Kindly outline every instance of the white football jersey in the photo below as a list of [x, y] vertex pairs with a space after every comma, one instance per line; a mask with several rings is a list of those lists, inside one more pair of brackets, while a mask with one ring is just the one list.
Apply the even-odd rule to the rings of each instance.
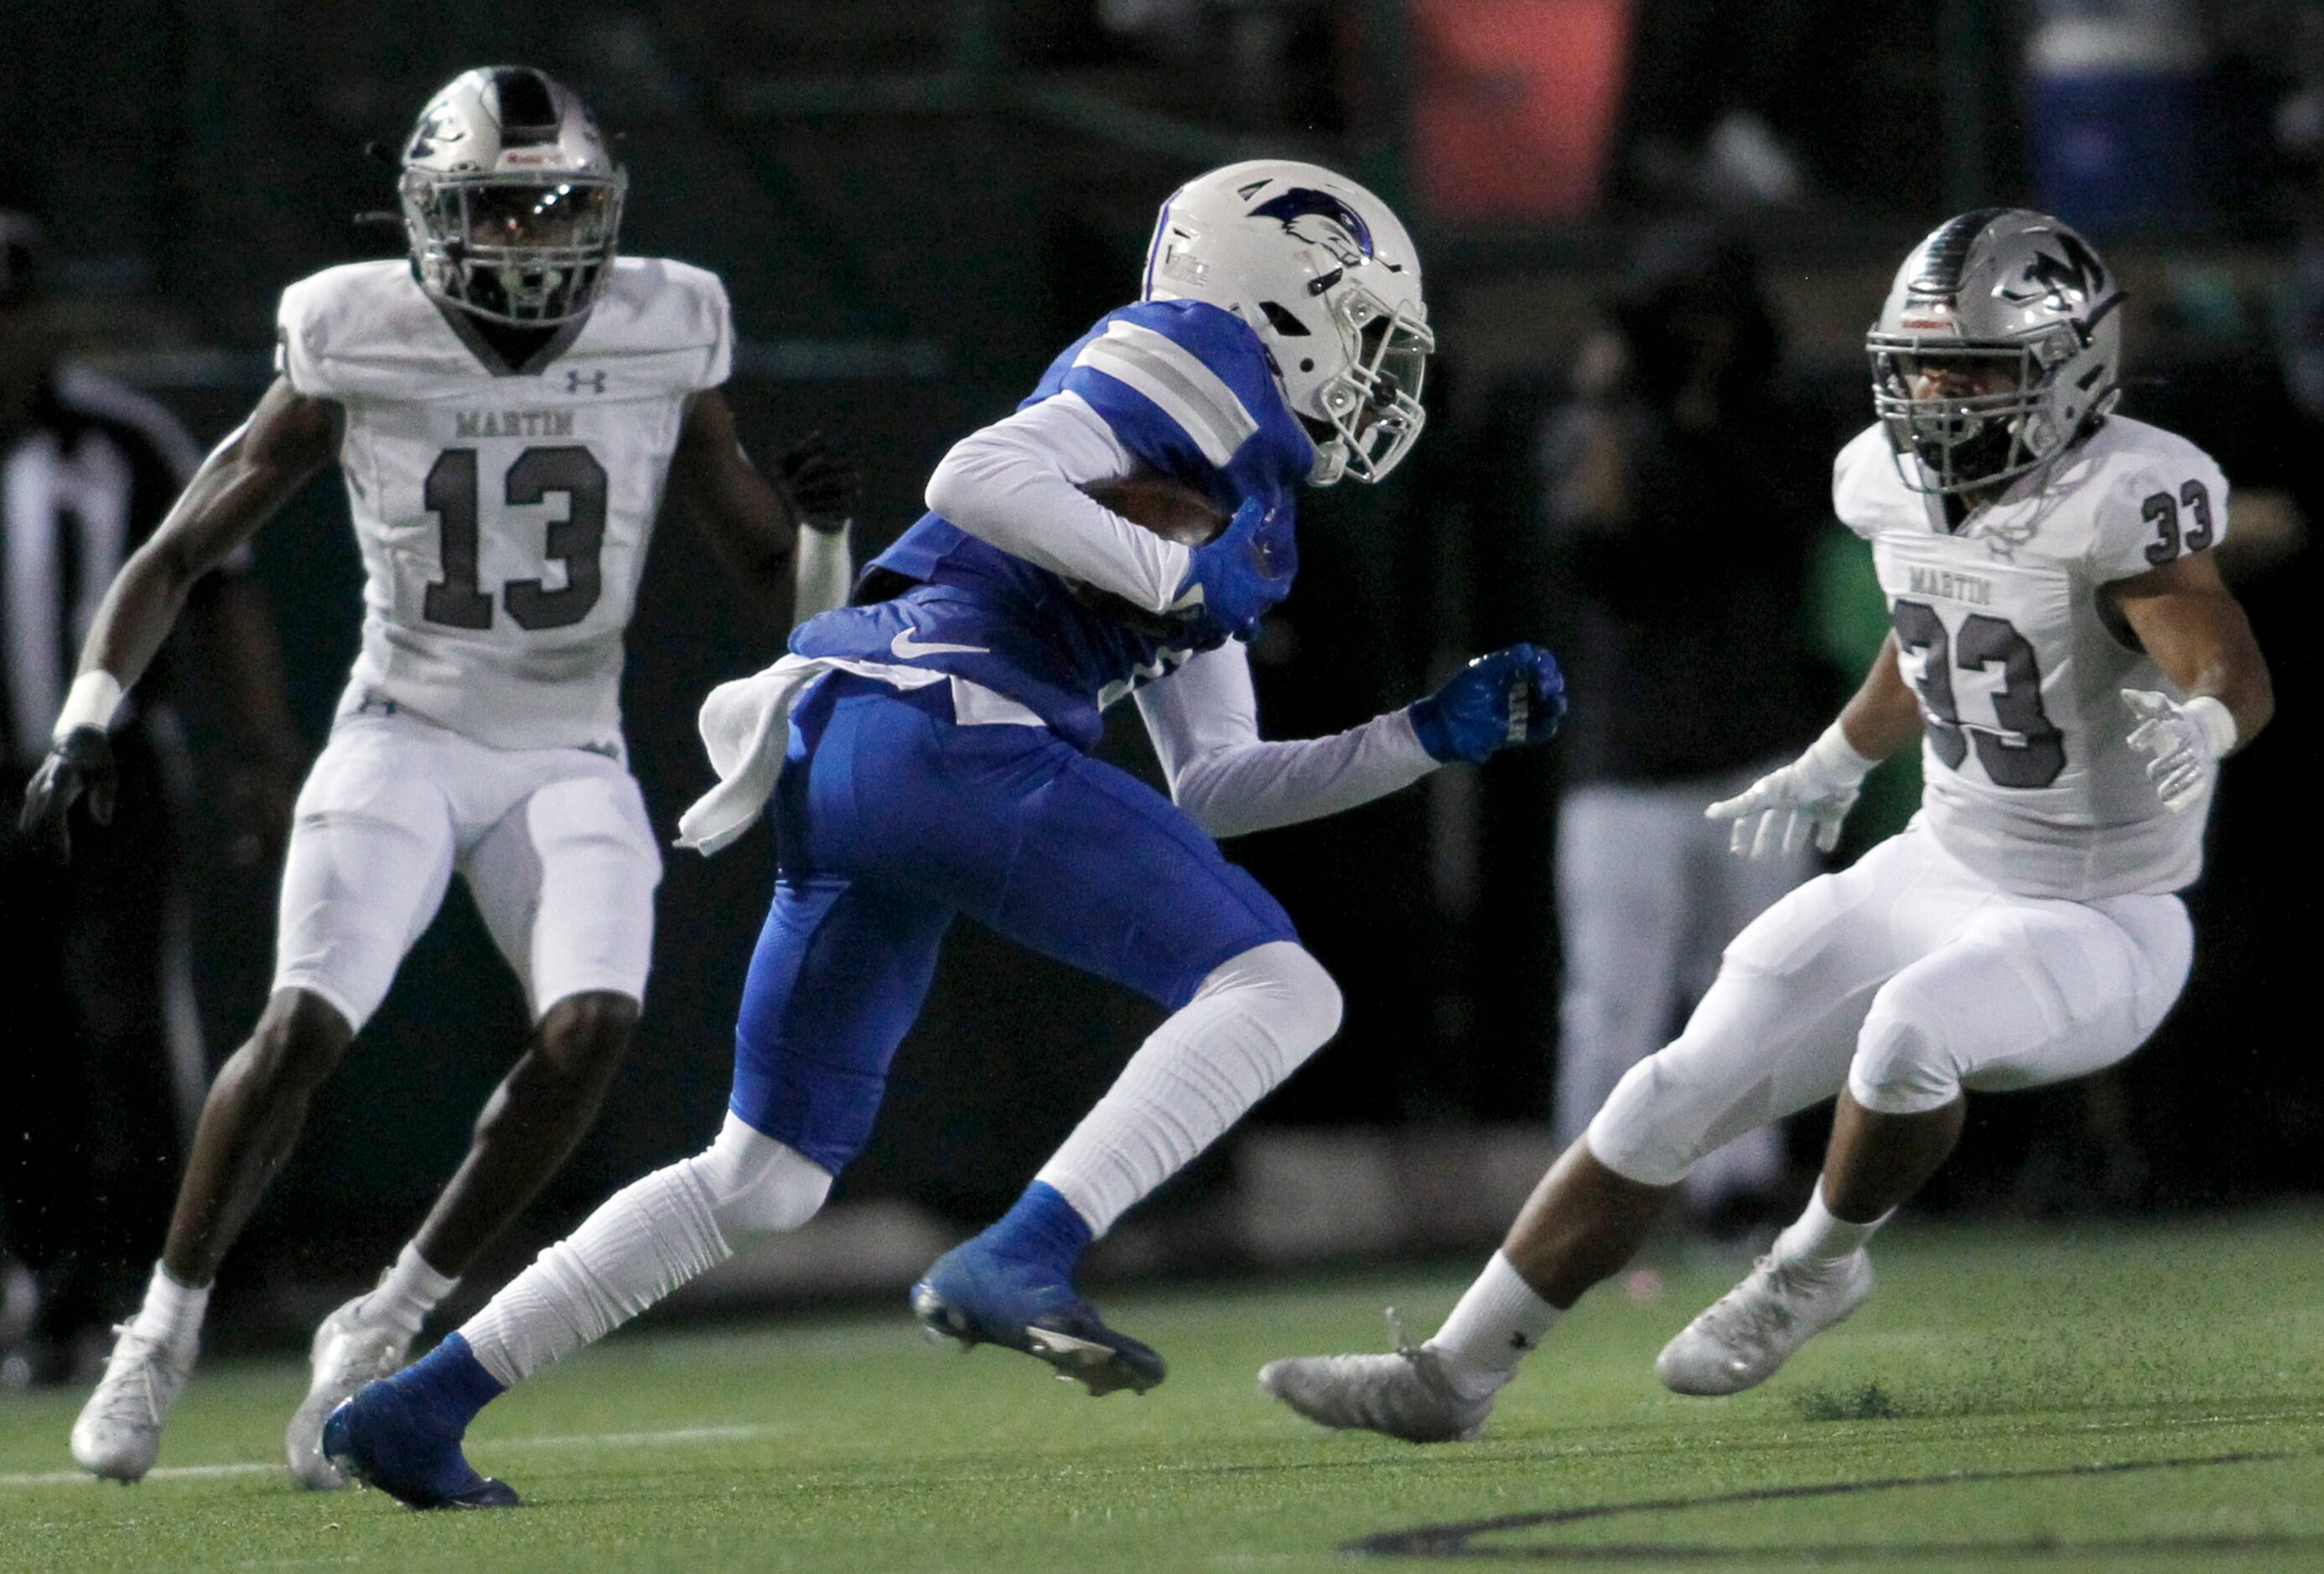
[[280, 303], [278, 368], [299, 393], [335, 400], [346, 413], [339, 456], [366, 575], [363, 637], [346, 704], [376, 697], [494, 748], [619, 747], [622, 643], [688, 396], [727, 379], [733, 350], [728, 300], [715, 275], [674, 261], [621, 257], [588, 311], [524, 366], [508, 367], [461, 315], [425, 295], [402, 258], [334, 267], [289, 287]]
[[2198, 447], [2166, 430], [2114, 416], [2051, 468], [2030, 474], [1950, 529], [1942, 499], [1907, 488], [1886, 431], [1877, 424], [1844, 446], [1835, 464], [1834, 506], [1843, 522], [1871, 543], [1906, 678], [1918, 689], [1923, 718], [1924, 818], [1947, 851], [2007, 890], [2081, 900], [2181, 889], [2199, 875], [2208, 800], [2175, 815], [2162, 805], [2145, 771], [2149, 758], [2126, 744], [2135, 719], [2119, 693], [2125, 686], [2179, 694], [2100, 594], [2101, 587], [2218, 544], [2227, 531], [2227, 483], [2215, 463]]

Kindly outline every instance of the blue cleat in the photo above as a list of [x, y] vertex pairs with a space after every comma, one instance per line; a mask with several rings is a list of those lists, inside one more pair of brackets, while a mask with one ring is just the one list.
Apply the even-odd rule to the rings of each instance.
[[967, 1347], [988, 1342], [1028, 1353], [1055, 1367], [1060, 1379], [1083, 1382], [1093, 1397], [1123, 1389], [1141, 1394], [1162, 1382], [1167, 1371], [1164, 1358], [1148, 1346], [1110, 1329], [1068, 1282], [1038, 1264], [1000, 1253], [981, 1236], [942, 1256], [912, 1291], [913, 1313], [931, 1338], [950, 1338]]
[[[414, 1509], [469, 1509], [516, 1507], [521, 1502], [514, 1489], [499, 1480], [480, 1476], [466, 1461], [460, 1445], [468, 1422], [490, 1394], [446, 1392], [442, 1371], [451, 1359], [475, 1365], [456, 1334], [426, 1360], [390, 1378], [369, 1383], [329, 1414], [322, 1427], [321, 1446], [324, 1456], [353, 1480], [378, 1488]], [[478, 1367], [475, 1376], [491, 1383]]]

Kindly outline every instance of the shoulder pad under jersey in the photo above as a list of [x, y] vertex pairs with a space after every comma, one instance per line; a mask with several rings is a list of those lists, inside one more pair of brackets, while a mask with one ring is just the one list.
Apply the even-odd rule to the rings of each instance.
[[2214, 459], [2196, 444], [2163, 428], [2114, 415], [2087, 441], [2090, 473], [2078, 479], [2070, 460], [2061, 482], [2081, 481], [2081, 495], [2068, 505], [2078, 553], [2094, 578], [2106, 583], [2143, 574], [2188, 554], [2214, 548], [2227, 535], [2229, 483]]
[[1236, 317], [1206, 302], [1142, 302], [1111, 314], [1055, 364], [1036, 400], [1061, 391], [1073, 391], [1096, 410], [1131, 453], [1154, 469], [1184, 475], [1202, 466], [1225, 471], [1255, 436], [1280, 439], [1279, 428], [1290, 419], [1259, 336]]

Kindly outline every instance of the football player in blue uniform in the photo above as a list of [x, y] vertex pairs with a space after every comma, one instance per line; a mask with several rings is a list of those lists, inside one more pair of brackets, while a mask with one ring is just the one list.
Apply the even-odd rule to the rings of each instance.
[[[1082, 1252], [1125, 1210], [1194, 1157], [1337, 1030], [1342, 999], [1277, 904], [1213, 839], [1310, 819], [1396, 791], [1443, 763], [1549, 739], [1563, 713], [1563, 682], [1548, 653], [1523, 644], [1477, 659], [1431, 696], [1331, 738], [1262, 742], [1243, 641], [1293, 583], [1296, 488], [1389, 474], [1422, 430], [1421, 376], [1432, 348], [1417, 261], [1401, 224], [1372, 193], [1317, 166], [1268, 160], [1220, 169], [1185, 186], [1161, 209], [1139, 303], [1111, 313], [1059, 356], [1017, 413], [956, 445], [928, 483], [929, 512], [868, 569], [853, 605], [803, 624], [776, 667], [714, 693], [702, 723], [722, 782], [681, 821], [682, 842], [715, 851], [773, 805], [779, 848], [777, 890], [743, 991], [728, 1118], [709, 1149], [626, 1187], [423, 1360], [344, 1404], [327, 1423], [326, 1452], [359, 1476], [420, 1506], [505, 1505], [515, 1495], [470, 1468], [458, 1443], [472, 1415], [509, 1386], [602, 1335], [761, 1235], [804, 1224], [871, 1133], [891, 1055], [918, 1013], [955, 914], [1148, 996], [1171, 1011], [1004, 1219], [936, 1262], [912, 1293], [916, 1315], [936, 1333], [1028, 1351], [1100, 1393], [1159, 1383], [1162, 1358], [1106, 1325], [1072, 1284]], [[1150, 473], [1196, 489], [1231, 522], [1193, 548], [1130, 522], [1082, 489]], [[1170, 800], [1093, 757], [1102, 706], [1133, 690], [1170, 783]]]

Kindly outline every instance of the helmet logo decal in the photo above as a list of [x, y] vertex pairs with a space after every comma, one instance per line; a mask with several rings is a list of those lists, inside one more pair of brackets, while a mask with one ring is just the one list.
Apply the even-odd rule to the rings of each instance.
[[2043, 248], [2038, 248], [2020, 276], [2027, 290], [2013, 290], [2006, 283], [1996, 286], [1996, 295], [2019, 305], [2044, 299], [2055, 310], [2070, 309], [2069, 295], [2086, 304], [2107, 286], [2104, 266], [2080, 237], [2067, 231], [2053, 237], [2064, 255], [2061, 257]]
[[[1251, 217], [1272, 217], [1281, 223], [1286, 232], [1311, 244], [1323, 245], [1345, 267], [1355, 267], [1374, 257], [1374, 243], [1369, 226], [1351, 206], [1337, 196], [1310, 188], [1295, 187], [1250, 210]], [[1319, 217], [1326, 222], [1322, 234], [1312, 234], [1298, 227], [1298, 220]]]
[[468, 133], [450, 106], [439, 103], [427, 110], [413, 133], [405, 153], [406, 161], [423, 159], [434, 153], [439, 145], [457, 143], [466, 138]]

